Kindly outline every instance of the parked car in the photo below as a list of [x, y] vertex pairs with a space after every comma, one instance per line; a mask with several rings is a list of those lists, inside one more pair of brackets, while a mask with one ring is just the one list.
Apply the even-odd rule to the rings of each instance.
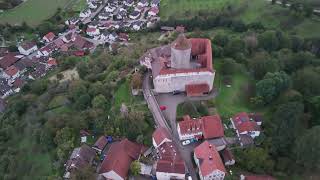
[[184, 146], [190, 144], [192, 142], [190, 140], [186, 140], [182, 142], [182, 146], [183, 144]]
[[160, 105], [160, 110], [162, 111], [166, 110], [167, 107], [162, 105], [161, 107]]
[[174, 92], [173, 90], [173, 95], [177, 95], [183, 93], [182, 91], [176, 90]]

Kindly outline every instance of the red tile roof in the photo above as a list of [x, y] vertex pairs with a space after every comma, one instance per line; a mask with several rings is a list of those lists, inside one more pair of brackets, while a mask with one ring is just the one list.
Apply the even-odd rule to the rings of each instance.
[[[212, 53], [211, 42], [209, 39], [197, 38], [192, 38], [187, 40], [192, 43], [191, 44], [191, 52], [192, 56], [197, 56], [198, 62], [199, 63], [201, 64], [201, 68], [191, 69], [179, 69], [167, 68], [166, 66], [162, 66], [159, 72], [160, 75], [173, 74], [185, 73], [200, 72], [213, 72], [212, 57]], [[174, 43], [178, 44], [178, 48], [182, 49], [182, 45], [184, 46], [183, 48], [187, 48], [188, 44], [183, 37], [178, 38]]]
[[161, 127], [158, 128], [154, 131], [153, 136], [152, 134], [154, 141], [155, 139], [155, 143], [157, 144], [158, 147], [162, 141], [163, 143], [163, 141], [165, 138], [170, 139], [171, 139], [169, 134], [167, 130], [165, 128]]
[[180, 121], [179, 124], [181, 134], [188, 134], [202, 132], [204, 139], [210, 139], [214, 138], [223, 137], [224, 135], [224, 131], [220, 116], [218, 115], [214, 115], [210, 116], [206, 116], [196, 119], [192, 120], [189, 116], [184, 116], [184, 121]]
[[232, 120], [236, 128], [239, 132], [240, 133], [247, 131], [260, 131], [260, 128], [255, 121], [251, 121], [247, 113], [246, 112], [242, 112], [237, 114], [232, 118]]
[[86, 32], [94, 32], [98, 29], [94, 28], [88, 28], [87, 27]]
[[185, 89], [186, 89], [187, 96], [200, 96], [204, 94], [204, 93], [208, 93], [210, 90], [209, 85], [205, 83], [206, 84], [190, 84], [186, 85]]
[[171, 44], [171, 47], [175, 49], [182, 50], [191, 49], [192, 45], [190, 41], [190, 40], [187, 39], [184, 34], [180, 34], [176, 40]]
[[5, 73], [10, 76], [12, 76], [16, 75], [19, 71], [15, 66], [11, 66], [9, 67], [5, 70]]
[[64, 46], [64, 41], [61, 39], [63, 38], [59, 38], [55, 40], [54, 43], [59, 49], [63, 44]]
[[13, 84], [14, 87], [17, 88], [21, 88], [23, 86], [24, 82], [22, 79], [18, 78], [16, 79], [15, 80]]
[[206, 116], [201, 118], [203, 122], [203, 128], [204, 126], [203, 135], [206, 140], [207, 139], [215, 138], [219, 137], [223, 137], [224, 135], [224, 131], [221, 119], [219, 115], [214, 115], [210, 116]]
[[213, 171], [218, 170], [222, 171], [222, 172], [226, 173], [226, 170], [221, 159], [219, 154], [214, 145], [212, 145], [207, 141], [204, 142], [195, 148], [194, 153], [198, 160], [199, 158], [199, 170], [203, 176], [206, 176], [212, 173]]
[[108, 142], [105, 136], [102, 136], [95, 142], [94, 147], [95, 147], [100, 150], [103, 150], [105, 146], [106, 146]]
[[0, 67], [4, 69], [5, 69], [10, 66], [14, 64], [16, 62], [23, 57], [23, 56], [18, 53], [14, 52], [14, 53], [12, 52], [10, 52], [8, 53], [0, 59]]
[[56, 66], [57, 64], [57, 63], [56, 59], [52, 58], [50, 58], [47, 62], [48, 65], [52, 66]]
[[35, 45], [36, 47], [36, 43], [32, 41], [33, 42], [24, 42], [20, 45], [24, 50], [28, 50], [34, 47]]
[[153, 7], [149, 10], [156, 14], [160, 13], [159, 12], [159, 9], [157, 7]]
[[55, 34], [52, 32], [48, 32], [50, 33], [47, 33], [44, 37], [50, 41], [51, 41], [55, 38]]
[[67, 170], [78, 169], [84, 168], [86, 166], [91, 164], [93, 160], [96, 155], [95, 151], [92, 148], [85, 144], [84, 143], [81, 147], [77, 148], [75, 148], [66, 164], [66, 168]]
[[100, 168], [99, 173], [100, 174], [107, 173], [105, 172], [113, 171], [123, 178], [126, 179], [130, 165], [132, 161], [138, 159], [140, 154], [141, 154], [147, 149], [142, 145], [140, 145], [132, 142], [127, 139], [125, 139], [120, 142], [116, 142], [112, 144], [109, 150], [106, 155], [106, 157], [103, 161]]

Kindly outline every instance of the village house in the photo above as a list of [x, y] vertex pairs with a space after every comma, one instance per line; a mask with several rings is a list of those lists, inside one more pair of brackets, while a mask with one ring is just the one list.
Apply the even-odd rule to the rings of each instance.
[[235, 160], [233, 155], [231, 151], [227, 148], [223, 149], [221, 152], [220, 150], [221, 156], [222, 158], [225, 166], [230, 166], [235, 164]]
[[142, 145], [132, 142], [127, 139], [124, 139], [123, 141], [117, 142], [112, 143], [110, 148], [107, 152], [105, 158], [102, 163], [100, 168], [98, 171], [100, 175], [107, 179], [118, 180], [123, 180], [127, 179], [130, 166], [133, 161], [139, 159], [140, 155], [141, 155], [148, 149]]
[[224, 136], [224, 131], [221, 119], [219, 115], [206, 116], [198, 118], [199, 119], [191, 119], [189, 115], [187, 115], [183, 117], [183, 121], [178, 122], [177, 129], [180, 141], [181, 140], [195, 139], [197, 140], [202, 139], [206, 139], [219, 138]]
[[153, 7], [149, 10], [148, 15], [151, 16], [157, 16], [159, 12], [159, 9], [157, 7]]
[[117, 19], [121, 20], [127, 17], [127, 10], [123, 8], [120, 8], [118, 14], [116, 16]]
[[0, 68], [2, 68], [4, 70], [18, 61], [22, 58], [24, 57], [24, 56], [16, 52], [8, 52], [10, 53], [6, 53], [3, 57], [0, 57]]
[[104, 41], [108, 41], [109, 39], [109, 35], [111, 34], [107, 31], [103, 31], [100, 36], [100, 40]]
[[126, 33], [119, 33], [118, 38], [119, 36], [119, 40], [127, 42], [128, 40], [129, 42], [129, 35]]
[[8, 84], [8, 80], [4, 78], [0, 78], [0, 94], [1, 98], [5, 98], [13, 93], [14, 93], [11, 88]]
[[25, 55], [29, 55], [34, 52], [38, 50], [38, 48], [35, 42], [23, 42], [19, 47], [18, 45], [18, 49], [21, 54]]
[[28, 77], [29, 77], [29, 79], [33, 80], [38, 79], [46, 75], [47, 71], [47, 69], [46, 65], [41, 63], [39, 63], [35, 64], [35, 65], [32, 72], [30, 73]]
[[227, 173], [223, 163], [219, 154], [215, 146], [211, 144], [207, 141], [205, 141], [194, 149], [194, 158], [195, 162], [199, 169], [199, 176], [201, 180], [223, 180], [226, 174]]
[[19, 93], [21, 89], [25, 83], [25, 81], [20, 78], [16, 78], [12, 85], [12, 86], [14, 90], [14, 92], [18, 93], [18, 91]]
[[99, 138], [92, 147], [92, 148], [98, 152], [99, 154], [103, 151], [105, 147], [108, 143], [108, 141], [106, 137], [104, 136], [103, 136], [99, 137]]
[[151, 3], [151, 7], [159, 7], [160, 5], [160, 0], [152, 0]]
[[90, 36], [96, 36], [100, 34], [100, 30], [97, 28], [87, 28], [86, 30], [86, 34]]
[[[197, 96], [206, 94], [213, 89], [213, 85], [215, 74], [212, 62], [212, 53], [211, 42], [209, 39], [195, 38], [188, 39], [181, 33], [176, 40], [170, 45], [158, 47], [150, 50], [147, 54], [150, 58], [142, 58], [139, 64], [147, 64], [151, 63], [152, 76], [153, 76], [154, 91], [158, 93], [168, 93], [178, 91], [186, 92], [188, 96]], [[148, 60], [152, 62], [145, 63], [141, 61], [148, 61]]]
[[14, 80], [20, 76], [20, 72], [18, 68], [17, 68], [13, 65], [9, 67], [4, 71], [3, 77], [9, 80], [9, 83], [13, 82]]
[[117, 7], [113, 5], [110, 4], [106, 6], [105, 9], [106, 12], [113, 13], [116, 9]]
[[73, 46], [79, 50], [90, 50], [94, 48], [94, 44], [91, 42], [87, 40], [81, 36], [80, 35], [76, 35], [75, 38], [74, 43], [73, 41]]
[[64, 178], [65, 178], [69, 179], [75, 171], [81, 170], [82, 169], [88, 166], [91, 166], [96, 155], [95, 151], [92, 148], [85, 144], [81, 145], [83, 146], [74, 149], [71, 155], [65, 165], [65, 171]]
[[140, 12], [135, 10], [129, 15], [129, 18], [134, 20], [139, 18], [140, 14]]
[[108, 12], [101, 12], [103, 13], [99, 13], [98, 18], [102, 20], [107, 20], [111, 18], [112, 16], [112, 14]]
[[76, 35], [74, 32], [71, 32], [62, 37], [62, 39], [64, 43], [68, 43], [72, 41], [75, 41]]
[[90, 9], [94, 9], [98, 8], [98, 3], [94, 1], [91, 1], [87, 2], [88, 6]]
[[116, 32], [113, 32], [109, 34], [109, 40], [114, 42], [115, 41], [117, 40], [118, 36]]
[[131, 24], [133, 30], [138, 31], [142, 28], [144, 22], [142, 21], [136, 21]]
[[43, 40], [47, 42], [48, 43], [54, 40], [55, 36], [56, 35], [52, 32], [50, 32], [46, 34], [43, 38]]
[[[254, 143], [253, 139], [259, 136], [261, 131], [261, 127], [260, 126], [262, 123], [261, 116], [252, 114], [248, 115], [248, 113], [244, 112], [243, 112], [236, 114], [234, 117], [230, 118], [232, 128], [236, 130], [237, 135], [240, 141], [241, 146], [246, 146], [251, 145]], [[254, 118], [258, 119], [257, 120], [257, 122], [256, 122]]]
[[134, 0], [124, 0], [124, 4], [125, 6], [129, 6], [130, 7], [134, 5]]
[[147, 7], [149, 4], [148, 0], [140, 0], [137, 5], [143, 7]]
[[181, 179], [181, 180], [185, 179], [185, 174], [186, 170], [184, 161], [177, 150], [175, 146], [172, 142], [171, 138], [168, 132], [165, 128], [161, 127], [156, 129], [152, 136], [153, 145], [157, 152], [158, 158], [158, 159], [155, 166], [156, 166], [156, 175], [157, 179], [165, 180], [176, 179]]
[[73, 25], [77, 24], [80, 20], [80, 19], [76, 17], [73, 17], [65, 21], [65, 24], [69, 26], [69, 25]]
[[55, 44], [56, 43], [52, 43], [48, 44], [45, 46], [39, 49], [37, 54], [39, 55], [37, 56], [48, 56], [56, 50], [57, 48]]
[[90, 16], [92, 12], [91, 12], [90, 8], [86, 8], [88, 9], [83, 9], [85, 10], [81, 11], [79, 17], [82, 18], [86, 18]]

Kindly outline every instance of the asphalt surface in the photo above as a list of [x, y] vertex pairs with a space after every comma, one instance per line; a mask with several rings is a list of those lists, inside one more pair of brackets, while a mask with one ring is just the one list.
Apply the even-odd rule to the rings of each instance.
[[[163, 127], [167, 129], [172, 135], [172, 139], [181, 155], [185, 161], [187, 169], [187, 172], [189, 172], [193, 180], [199, 179], [196, 171], [197, 167], [193, 162], [193, 149], [200, 143], [194, 143], [186, 146], [182, 146], [181, 142], [180, 142], [176, 128], [176, 111], [178, 104], [187, 101], [191, 101], [208, 100], [214, 98], [217, 94], [214, 89], [209, 95], [202, 97], [198, 97], [190, 98], [183, 94], [178, 95], [166, 94], [160, 94], [155, 96], [152, 90], [152, 84], [151, 73], [149, 72], [145, 74], [143, 82], [143, 92], [145, 100], [147, 101], [148, 107], [152, 113], [157, 127]], [[159, 105], [163, 105], [167, 107], [167, 109], [163, 111], [160, 110]]]

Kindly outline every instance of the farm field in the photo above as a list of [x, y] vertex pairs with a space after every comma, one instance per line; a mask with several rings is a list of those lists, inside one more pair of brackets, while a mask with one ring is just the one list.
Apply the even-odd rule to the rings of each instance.
[[241, 0], [174, 0], [176, 1], [168, 0], [162, 0], [161, 2], [160, 11], [160, 15], [161, 19], [166, 20], [170, 17], [179, 18], [187, 18], [187, 17], [191, 18], [198, 12], [202, 10], [220, 10], [227, 7], [229, 5], [239, 6], [244, 2]]
[[3, 24], [8, 23], [12, 25], [17, 25], [23, 23], [21, 22], [26, 22], [27, 24], [31, 26], [35, 26], [41, 23], [42, 21], [47, 19], [51, 17], [55, 13], [58, 8], [64, 8], [67, 4], [75, 0], [29, 0], [21, 4], [15, 8], [4, 12], [4, 13], [0, 15], [0, 23]]

